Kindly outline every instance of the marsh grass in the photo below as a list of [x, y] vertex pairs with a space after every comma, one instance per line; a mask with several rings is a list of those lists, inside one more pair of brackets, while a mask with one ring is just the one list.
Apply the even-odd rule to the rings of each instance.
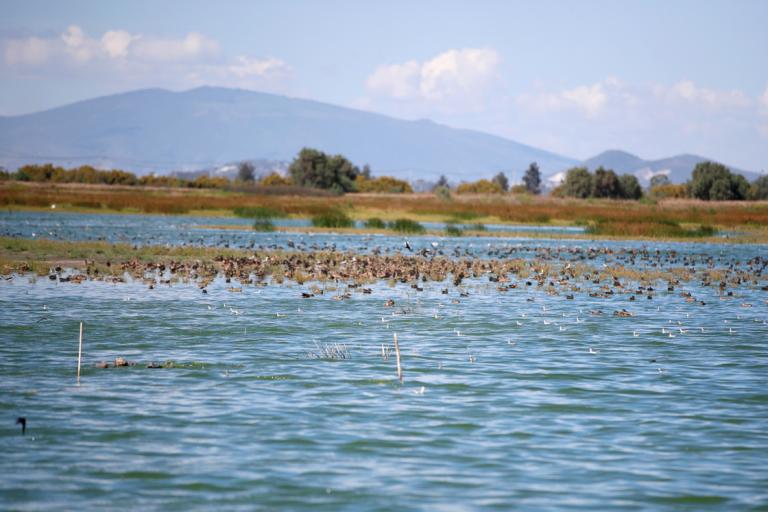
[[262, 219], [258, 219], [254, 222], [253, 227], [254, 231], [266, 232], [270, 232], [275, 231], [275, 227], [271, 219], [267, 218]]
[[327, 228], [348, 228], [354, 226], [354, 221], [342, 211], [334, 209], [332, 210], [328, 210], [313, 216], [311, 220], [313, 226]]
[[414, 234], [423, 233], [426, 231], [423, 225], [413, 220], [405, 218], [400, 218], [390, 223], [388, 227], [394, 231], [402, 233], [409, 233]]
[[718, 233], [717, 229], [709, 225], [702, 225], [692, 228], [683, 227], [680, 223], [667, 219], [659, 219], [628, 221], [600, 220], [587, 226], [586, 230], [587, 234], [614, 236], [631, 237], [674, 238], [697, 238], [714, 236]]
[[307, 357], [310, 359], [333, 360], [346, 360], [351, 358], [350, 352], [345, 344], [334, 343], [332, 344], [320, 344], [315, 341], [315, 350], [307, 353]]
[[273, 218], [279, 218], [285, 216], [282, 212], [274, 208], [263, 206], [258, 206], [254, 207], [237, 207], [233, 209], [233, 212], [236, 216], [244, 218], [265, 219], [270, 220]]
[[381, 219], [377, 217], [369, 218], [365, 223], [365, 227], [371, 229], [386, 229], [386, 223]]
[[[416, 221], [451, 219], [465, 221], [483, 218], [483, 222], [565, 225], [573, 225], [575, 218], [591, 224], [604, 223], [600, 229], [621, 232], [618, 226], [612, 228], [605, 223], [658, 224], [658, 220], [684, 224], [729, 227], [752, 226], [768, 226], [768, 202], [721, 202], [713, 203], [687, 199], [671, 199], [654, 202], [603, 200], [582, 200], [545, 197], [535, 197], [522, 201], [514, 195], [498, 196], [473, 195], [457, 197], [450, 201], [443, 201], [430, 194], [348, 194], [344, 196], [315, 196], [303, 194], [271, 196], [254, 193], [215, 190], [144, 188], [131, 187], [25, 183], [0, 181], [0, 206], [9, 208], [18, 207], [49, 209], [55, 203], [58, 210], [176, 214], [232, 214], [233, 210], [242, 208], [241, 212], [278, 212], [282, 215], [310, 217], [320, 215], [332, 209], [342, 210], [352, 217], [392, 219], [407, 216]], [[634, 227], [625, 232], [639, 231], [651, 236], [660, 233], [678, 232], [687, 237], [689, 233], [661, 226], [657, 229]]]
[[452, 223], [447, 223], [445, 227], [445, 232], [447, 236], [452, 236], [456, 237], [461, 236], [464, 234], [462, 229]]

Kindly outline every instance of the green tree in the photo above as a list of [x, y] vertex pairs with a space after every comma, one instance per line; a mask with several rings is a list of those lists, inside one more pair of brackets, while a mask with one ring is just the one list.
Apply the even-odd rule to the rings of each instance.
[[539, 194], [541, 191], [541, 176], [538, 164], [536, 162], [532, 162], [526, 172], [523, 178], [523, 182], [528, 192], [532, 194]]
[[338, 193], [350, 192], [355, 190], [355, 180], [360, 173], [359, 169], [341, 155], [328, 155], [321, 151], [309, 148], [303, 148], [291, 164], [289, 168], [289, 173], [294, 183], [301, 186], [331, 190]]
[[708, 161], [697, 164], [693, 171], [689, 184], [692, 197], [705, 200], [740, 200], [745, 199], [749, 188], [749, 184], [743, 176], [734, 174], [725, 166], [715, 162]]
[[255, 169], [254, 165], [250, 162], [243, 161], [238, 166], [238, 180], [245, 182], [255, 182]]
[[621, 191], [618, 177], [614, 171], [609, 169], [607, 170], [600, 166], [595, 171], [592, 181], [592, 196], [599, 198], [616, 198], [621, 197]]
[[619, 177], [619, 184], [622, 198], [636, 200], [642, 198], [642, 189], [638, 180], [634, 175], [628, 174], [624, 174]]
[[755, 180], [750, 187], [748, 198], [754, 200], [764, 200], [768, 199], [768, 175], [762, 175]]
[[665, 174], [657, 174], [652, 177], [649, 184], [650, 188], [658, 186], [668, 185], [671, 183], [668, 176]]
[[500, 172], [494, 176], [491, 181], [499, 186], [500, 190], [506, 193], [509, 189], [509, 182], [507, 176], [502, 172]]
[[566, 196], [581, 198], [589, 198], [593, 190], [593, 177], [585, 167], [576, 167], [568, 170], [563, 185], [563, 191]]

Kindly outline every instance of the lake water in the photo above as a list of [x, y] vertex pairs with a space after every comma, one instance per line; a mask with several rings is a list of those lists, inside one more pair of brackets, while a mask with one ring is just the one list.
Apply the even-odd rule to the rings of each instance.
[[[451, 284], [427, 282], [419, 293], [406, 284], [376, 283], [369, 295], [353, 289], [351, 300], [333, 300], [334, 290], [308, 300], [300, 297], [311, 283], [243, 287], [243, 293], [231, 293], [223, 280], [214, 281], [204, 296], [194, 284], [148, 288], [143, 282], [66, 284], [28, 275], [0, 281], [0, 500], [2, 509], [461, 510], [557, 509], [744, 510], [768, 508], [768, 298], [763, 277], [734, 289], [734, 297], [722, 297], [717, 287], [689, 280], [670, 293], [662, 282], [653, 300], [626, 301], [626, 297], [552, 296], [534, 285], [500, 293], [487, 278], [465, 279], [462, 297]], [[263, 234], [195, 229], [198, 219], [15, 213], [0, 215], [1, 234], [146, 243], [248, 246], [293, 244], [356, 250], [402, 251], [402, 237]], [[659, 251], [666, 260], [701, 262], [712, 255], [712, 268], [743, 267], [748, 259], [766, 255], [765, 246], [463, 238], [413, 237], [414, 245], [485, 257], [529, 257], [555, 251], [559, 258], [576, 260], [598, 248], [590, 264], [607, 265], [629, 250]], [[394, 354], [383, 359], [381, 344], [389, 346], [397, 332], [403, 359], [404, 383], [397, 382]], [[85, 321], [83, 373], [79, 387], [75, 379], [79, 321]], [[120, 356], [139, 363], [132, 368], [97, 369], [93, 364]], [[324, 347], [338, 344], [346, 348], [348, 359], [318, 359]], [[690, 291], [707, 306], [684, 302], [679, 292]], [[148, 369], [146, 362], [175, 361], [172, 368]], [[28, 419], [26, 436], [13, 423], [18, 415]], [[611, 310], [631, 309], [633, 318], [613, 317]], [[384, 308], [385, 300], [394, 299], [396, 308]]]

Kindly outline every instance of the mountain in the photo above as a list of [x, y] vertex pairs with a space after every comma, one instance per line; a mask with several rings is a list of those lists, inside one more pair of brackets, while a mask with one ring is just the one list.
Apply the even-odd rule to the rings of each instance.
[[453, 180], [474, 180], [503, 170], [513, 182], [519, 180], [530, 162], [537, 161], [543, 172], [553, 172], [577, 163], [572, 159], [500, 137], [476, 131], [452, 128], [426, 120], [407, 121], [367, 112], [312, 101], [237, 89], [203, 87], [182, 92], [149, 89], [92, 99], [33, 114], [0, 118], [0, 164], [12, 169], [26, 163], [50, 162], [67, 167], [86, 163], [102, 167], [116, 167], [141, 173], [197, 170], [214, 168], [240, 160], [290, 161], [302, 147], [308, 146], [332, 153], [342, 153], [357, 165], [370, 164], [374, 175], [389, 175], [409, 179], [434, 179], [443, 173]]
[[[584, 161], [582, 165], [593, 171], [600, 166], [613, 170], [620, 174], [634, 174], [643, 186], [648, 186], [652, 177], [661, 174], [666, 175], [672, 183], [683, 183], [689, 179], [696, 164], [701, 162], [715, 160], [696, 155], [686, 154], [655, 160], [645, 160], [633, 154], [618, 150], [609, 150]], [[744, 175], [750, 182], [760, 175], [753, 172], [741, 170], [734, 167], [728, 166], [733, 172]]]

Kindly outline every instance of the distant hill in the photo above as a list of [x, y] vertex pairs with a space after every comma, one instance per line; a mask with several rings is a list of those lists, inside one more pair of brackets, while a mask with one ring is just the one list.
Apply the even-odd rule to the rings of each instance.
[[[620, 174], [634, 174], [643, 186], [648, 186], [652, 177], [659, 174], [665, 174], [672, 183], [683, 183], [689, 179], [693, 170], [698, 163], [705, 161], [710, 161], [714, 159], [688, 154], [684, 154], [656, 160], [645, 160], [635, 155], [619, 150], [608, 150], [585, 161], [581, 164], [593, 171], [600, 166], [613, 170]], [[742, 174], [750, 181], [754, 180], [759, 174], [738, 169], [732, 166], [728, 166], [732, 172]]]
[[311, 146], [327, 152], [344, 154], [357, 165], [370, 164], [374, 175], [390, 174], [401, 178], [433, 180], [443, 173], [453, 181], [474, 180], [504, 170], [512, 181], [519, 181], [530, 162], [537, 161], [544, 173], [556, 171], [577, 163], [576, 160], [482, 132], [452, 128], [429, 121], [406, 121], [367, 112], [311, 101], [236, 89], [203, 87], [183, 92], [149, 89], [92, 99], [33, 114], [0, 118], [0, 164], [12, 169], [26, 163], [50, 162], [67, 167], [86, 163], [102, 167], [116, 167], [141, 173], [154, 172], [160, 173], [214, 169], [242, 160], [290, 161], [303, 146]]

